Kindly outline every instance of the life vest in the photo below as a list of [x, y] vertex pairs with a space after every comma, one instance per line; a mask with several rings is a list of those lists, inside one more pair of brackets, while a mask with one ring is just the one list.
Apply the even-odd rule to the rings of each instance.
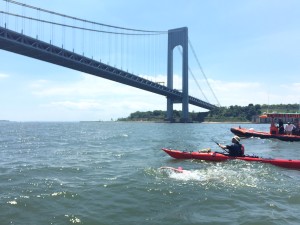
[[228, 149], [229, 149], [229, 155], [232, 156], [236, 157], [240, 157], [244, 156], [245, 149], [243, 145], [239, 143], [235, 143], [235, 144], [228, 146], [225, 147]]
[[270, 134], [278, 134], [278, 128], [274, 125], [272, 124], [270, 128]]

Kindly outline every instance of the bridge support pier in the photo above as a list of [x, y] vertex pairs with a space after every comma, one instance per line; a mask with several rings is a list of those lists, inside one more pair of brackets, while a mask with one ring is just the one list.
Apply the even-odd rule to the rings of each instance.
[[167, 97], [167, 120], [174, 123], [173, 110], [173, 103], [182, 103], [182, 114], [180, 122], [186, 123], [190, 122], [189, 117], [189, 108], [188, 81], [188, 30], [187, 26], [182, 28], [174, 29], [168, 31], [168, 48], [167, 79], [167, 87], [173, 90], [173, 51], [176, 46], [180, 45], [182, 48], [182, 92], [183, 96], [182, 99], [174, 99], [170, 97]]

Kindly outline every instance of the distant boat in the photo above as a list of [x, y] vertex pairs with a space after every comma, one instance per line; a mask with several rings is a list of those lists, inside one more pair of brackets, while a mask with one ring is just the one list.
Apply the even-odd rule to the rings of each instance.
[[[271, 118], [271, 120], [270, 131], [268, 132], [261, 131], [257, 131], [252, 128], [251, 129], [243, 128], [239, 127], [231, 128], [231, 132], [241, 137], [258, 137], [264, 139], [274, 138], [277, 139], [284, 141], [300, 141], [300, 135], [299, 124], [300, 114], [298, 113], [268, 113], [260, 116], [261, 119]], [[296, 128], [291, 135], [286, 134], [284, 130], [283, 123], [284, 122], [280, 123], [282, 124], [277, 126], [275, 124], [275, 120], [281, 121], [292, 121], [296, 124]]]

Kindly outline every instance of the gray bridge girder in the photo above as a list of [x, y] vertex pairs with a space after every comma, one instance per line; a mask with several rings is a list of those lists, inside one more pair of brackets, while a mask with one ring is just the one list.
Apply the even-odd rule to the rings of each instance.
[[[2, 27], [0, 27], [0, 49], [26, 56], [51, 63], [72, 69], [107, 79], [131, 86], [174, 99], [174, 102], [180, 102], [183, 97], [182, 93], [178, 91], [159, 84], [124, 71], [86, 57], [53, 45], [10, 30]], [[189, 104], [204, 108], [210, 110], [216, 108], [216, 106], [191, 96], [189, 96]]]

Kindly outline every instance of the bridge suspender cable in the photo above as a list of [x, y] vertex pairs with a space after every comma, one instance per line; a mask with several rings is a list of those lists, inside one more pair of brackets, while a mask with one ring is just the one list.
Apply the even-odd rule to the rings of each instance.
[[207, 84], [211, 91], [218, 104], [218, 106], [221, 106], [220, 103], [215, 94], [209, 83], [207, 78], [205, 74], [199, 61], [194, 49], [190, 40], [189, 39], [189, 44], [193, 53], [194, 56], [203, 75], [207, 83]]
[[[209, 102], [209, 101], [203, 91], [194, 75], [190, 67], [188, 67], [188, 69], [194, 80], [197, 86], [201, 92], [206, 101]], [[182, 55], [182, 51], [181, 48], [177, 48], [181, 55]]]

